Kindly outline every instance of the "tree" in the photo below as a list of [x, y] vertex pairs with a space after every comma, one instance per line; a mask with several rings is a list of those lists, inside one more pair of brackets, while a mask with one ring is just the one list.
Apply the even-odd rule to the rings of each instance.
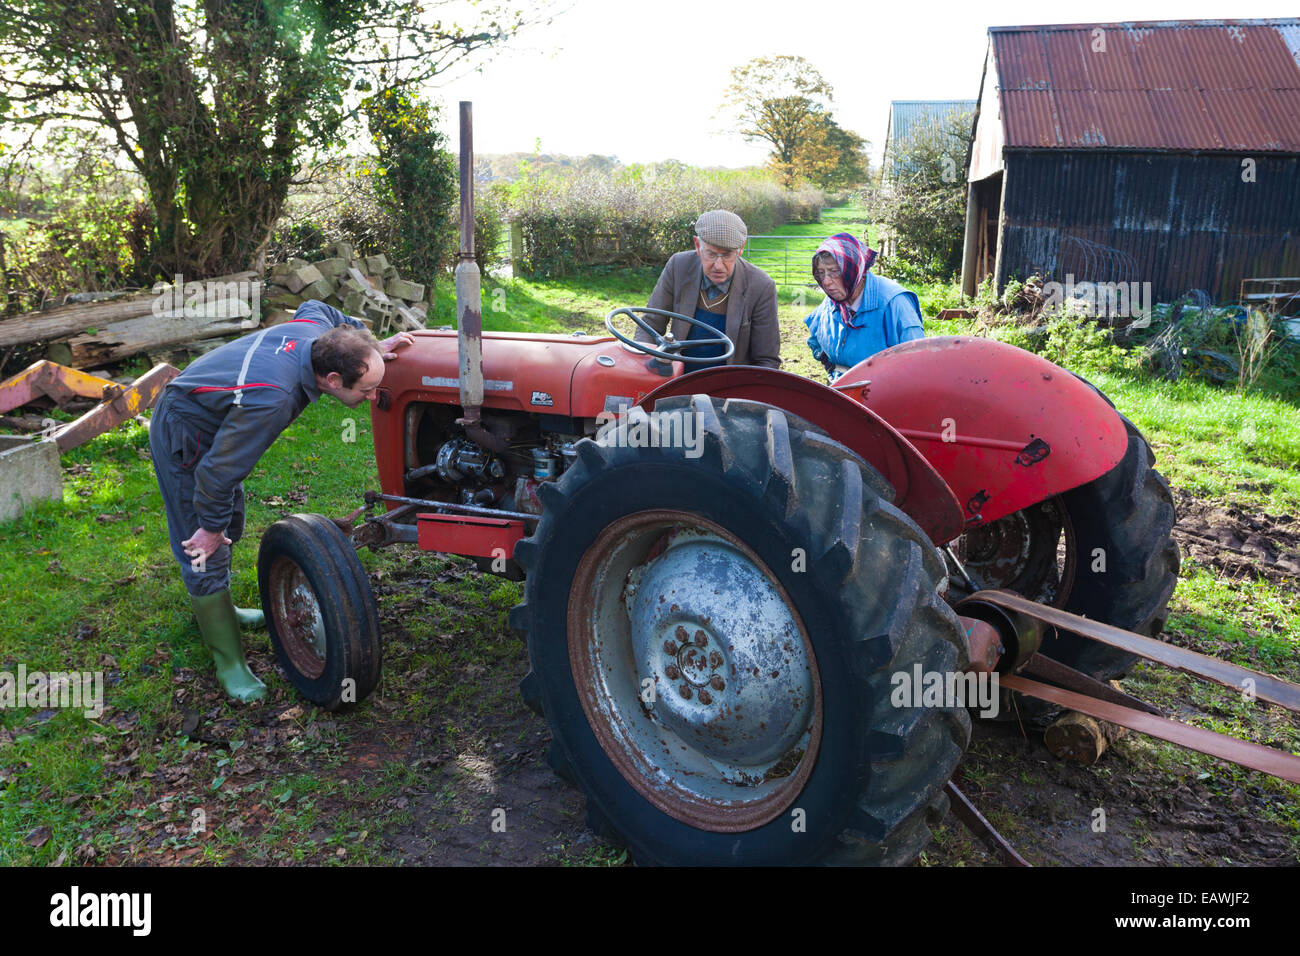
[[871, 143], [852, 131], [841, 127], [834, 119], [827, 117], [822, 130], [823, 140], [834, 158], [833, 163], [824, 177], [813, 181], [825, 190], [845, 190], [861, 185], [869, 180], [870, 174], [868, 151]]
[[848, 189], [866, 182], [869, 176], [868, 159], [866, 154], [867, 142], [854, 132], [844, 129], [828, 114], [816, 114], [809, 137], [796, 149], [788, 173], [778, 166], [778, 173], [790, 179], [805, 179], [822, 189], [828, 191]]
[[446, 139], [435, 122], [438, 111], [401, 88], [384, 90], [365, 100], [364, 107], [372, 140], [377, 148], [380, 174], [375, 180], [378, 197], [396, 226], [391, 256], [402, 273], [428, 283], [438, 275], [451, 250], [447, 242], [456, 229], [457, 218], [454, 211], [458, 195], [456, 160], [447, 149]]
[[204, 276], [247, 268], [266, 244], [306, 150], [336, 147], [346, 123], [355, 117], [357, 92], [379, 85], [388, 88], [423, 82], [477, 50], [501, 42], [524, 25], [523, 15], [498, 4], [483, 10], [480, 25], [468, 29], [437, 19], [420, 0], [85, 0], [0, 1], [0, 118], [7, 126], [69, 124], [103, 129], [142, 177], [152, 215], [143, 272]]
[[810, 62], [801, 57], [782, 55], [757, 58], [731, 70], [731, 82], [724, 94], [724, 108], [734, 117], [737, 131], [747, 139], [767, 141], [772, 147], [771, 162], [788, 186], [797, 178], [796, 165], [800, 151], [816, 136], [821, 120], [827, 115], [833, 95], [832, 88]]
[[948, 279], [960, 268], [964, 235], [966, 195], [964, 165], [971, 124], [971, 113], [954, 114], [938, 124], [922, 126], [905, 141], [896, 142], [896, 170], [872, 204], [872, 214], [896, 251], [882, 265], [910, 279]]

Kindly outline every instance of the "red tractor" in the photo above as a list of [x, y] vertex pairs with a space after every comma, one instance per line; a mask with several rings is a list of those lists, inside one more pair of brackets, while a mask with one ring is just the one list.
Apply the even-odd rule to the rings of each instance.
[[[611, 317], [609, 337], [486, 333], [482, 340], [484, 399], [476, 422], [467, 420], [459, 373], [457, 332], [427, 331], [390, 366], [371, 417], [385, 512], [358, 525], [351, 538], [320, 516], [296, 516], [272, 525], [262, 543], [258, 574], [279, 661], [301, 693], [325, 707], [363, 698], [378, 681], [381, 643], [373, 597], [352, 546], [414, 541], [423, 549], [474, 557], [486, 572], [526, 578], [524, 602], [511, 613], [511, 625], [527, 635], [532, 670], [521, 687], [526, 701], [550, 724], [555, 769], [586, 792], [593, 830], [623, 837], [639, 860], [666, 862], [908, 861], [920, 850], [969, 738], [970, 720], [962, 705], [899, 709], [891, 703], [891, 676], [899, 672], [956, 673], [971, 667], [967, 630], [950, 604], [976, 590], [998, 588], [1148, 636], [1160, 629], [1178, 569], [1170, 494], [1142, 437], [1094, 388], [1041, 358], [997, 342], [966, 337], [921, 339], [877, 354], [828, 387], [788, 373], [733, 365], [687, 374], [690, 348], [667, 337], [647, 346], [619, 332]], [[1042, 641], [1041, 652], [1095, 678], [1124, 671], [1131, 655], [1071, 634]]]
[[[525, 580], [525, 599], [510, 615], [510, 625], [526, 636], [531, 668], [520, 690], [551, 729], [551, 766], [586, 794], [591, 829], [626, 843], [636, 861], [662, 863], [909, 862], [926, 843], [968, 742], [972, 720], [964, 703], [942, 695], [920, 707], [896, 697], [899, 675], [1000, 675], [1001, 688], [1080, 710], [1300, 782], [1300, 758], [1167, 721], [1105, 683], [1141, 655], [1232, 686], [1248, 678], [1262, 699], [1300, 710], [1300, 688], [1156, 641], [1179, 570], [1171, 495], [1142, 436], [1095, 387], [1037, 356], [994, 341], [964, 337], [928, 338], [887, 349], [853, 368], [831, 387], [779, 371], [731, 365], [692, 372], [695, 346], [655, 333], [637, 309], [616, 310], [606, 321], [609, 336], [481, 333], [471, 237], [462, 236], [460, 332], [425, 330], [389, 366], [371, 415], [381, 489], [347, 520], [297, 514], [268, 528], [259, 553], [259, 583], [275, 650], [288, 677], [305, 696], [328, 709], [364, 698], [378, 682], [382, 644], [375, 602], [353, 547], [416, 543], [421, 549], [473, 557], [483, 571]], [[654, 342], [635, 341], [618, 327], [623, 315], [650, 332]]]

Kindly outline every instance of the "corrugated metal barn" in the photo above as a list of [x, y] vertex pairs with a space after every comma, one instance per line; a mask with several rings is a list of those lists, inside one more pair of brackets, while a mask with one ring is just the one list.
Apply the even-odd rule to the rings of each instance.
[[882, 163], [882, 182], [899, 174], [900, 152], [920, 130], [939, 128], [952, 117], [975, 112], [976, 100], [891, 100]]
[[1010, 276], [1048, 275], [1062, 282], [1072, 273], [1076, 282], [1150, 282], [1155, 300], [1167, 301], [1194, 287], [1221, 301], [1236, 300], [1241, 280], [1264, 276], [1300, 276], [1300, 19], [1183, 21], [992, 28], [969, 157], [963, 288], [968, 295], [990, 274], [1001, 291]]

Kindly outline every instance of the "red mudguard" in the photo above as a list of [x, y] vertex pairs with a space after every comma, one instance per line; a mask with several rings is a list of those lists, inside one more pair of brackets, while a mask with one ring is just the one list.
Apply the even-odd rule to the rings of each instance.
[[905, 436], [944, 478], [962, 506], [967, 527], [986, 524], [1053, 495], [1075, 488], [1105, 474], [1123, 460], [1128, 440], [1122, 419], [1093, 388], [1063, 369], [1032, 353], [989, 339], [957, 336], [921, 339], [895, 346], [859, 363], [837, 381], [834, 390], [865, 405]]

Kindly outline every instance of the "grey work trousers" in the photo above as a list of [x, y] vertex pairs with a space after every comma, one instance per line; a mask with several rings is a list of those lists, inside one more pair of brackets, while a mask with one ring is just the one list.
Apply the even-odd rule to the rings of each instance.
[[[149, 441], [155, 473], [164, 503], [171, 549], [180, 566], [183, 581], [187, 591], [194, 596], [213, 594], [228, 588], [232, 547], [223, 544], [205, 560], [201, 570], [194, 567], [181, 542], [190, 538], [201, 526], [194, 508], [195, 470], [211, 447], [214, 433], [193, 423], [178, 410], [173, 396], [165, 394], [155, 407], [151, 418]], [[244, 491], [241, 483], [236, 488], [231, 521], [224, 534], [235, 543], [242, 536], [245, 522]]]

